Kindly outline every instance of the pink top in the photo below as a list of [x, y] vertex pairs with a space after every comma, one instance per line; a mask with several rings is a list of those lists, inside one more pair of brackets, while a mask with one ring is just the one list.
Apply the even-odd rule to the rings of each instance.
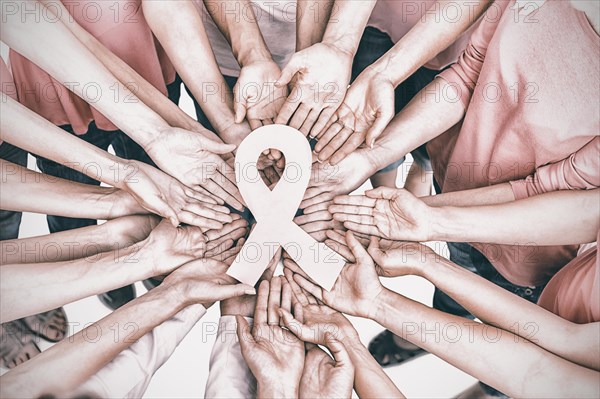
[[[396, 43], [402, 39], [421, 19], [425, 22], [428, 18], [434, 19], [435, 6], [429, 13], [428, 10], [435, 4], [437, 0], [425, 0], [421, 1], [407, 0], [378, 0], [369, 19], [368, 25], [374, 27], [390, 36], [391, 40]], [[469, 40], [470, 35], [475, 26], [474, 26], [458, 37], [456, 41], [423, 66], [433, 70], [440, 70], [449, 65], [457, 61], [458, 57], [464, 50]], [[449, 2], [442, 11], [442, 15], [453, 18], [458, 17], [456, 5]]]
[[[600, 105], [598, 101], [600, 66], [600, 38], [583, 13], [574, 9], [568, 1], [547, 1], [534, 12], [524, 15], [511, 8], [515, 1], [497, 0], [488, 10], [459, 61], [439, 75], [456, 89], [467, 112], [462, 122], [428, 144], [436, 177], [444, 193], [492, 185], [511, 181], [517, 198], [540, 192], [562, 189], [582, 189], [598, 187], [599, 162], [597, 137], [600, 130]], [[508, 281], [524, 286], [535, 286], [546, 283], [557, 271], [575, 256], [577, 246], [536, 247], [474, 244]], [[454, 91], [446, 90], [450, 97]]]
[[[13, 79], [8, 67], [3, 59], [0, 56], [0, 91], [12, 98], [13, 100], [18, 101], [17, 94]], [[0, 140], [0, 145], [4, 141]]]
[[[573, 260], [556, 274], [550, 281], [543, 291], [537, 303], [544, 308], [570, 321], [581, 324], [590, 323], [600, 321], [600, 262], [597, 247], [593, 247], [584, 252]], [[600, 241], [600, 230], [596, 239]]]
[[[99, 1], [82, 0], [61, 0], [72, 16], [74, 20], [161, 92], [166, 95], [166, 82], [171, 83], [175, 78], [175, 71], [161, 49], [157, 49], [153, 35], [144, 18], [140, 0]], [[11, 50], [10, 59], [13, 75], [21, 103], [56, 125], [70, 125], [78, 135], [86, 133], [90, 122], [94, 120], [100, 129], [109, 131], [117, 129], [108, 119], [51, 77], [47, 73], [19, 54]], [[114, 86], [107, 95], [115, 96], [120, 95]]]

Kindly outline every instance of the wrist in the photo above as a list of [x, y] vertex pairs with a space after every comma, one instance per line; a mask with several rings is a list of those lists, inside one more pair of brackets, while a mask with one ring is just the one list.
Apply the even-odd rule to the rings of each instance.
[[294, 379], [295, 384], [286, 383], [282, 382], [290, 377], [284, 376], [276, 381], [272, 380], [257, 381], [257, 398], [298, 398], [299, 382], [300, 378]]
[[388, 308], [393, 301], [392, 294], [394, 293], [388, 289], [384, 287], [382, 290], [373, 301], [368, 317], [370, 319], [377, 322], [379, 324], [383, 325], [383, 321], [387, 312]]
[[354, 43], [354, 39], [349, 39], [345, 36], [337, 38], [330, 38], [324, 37], [321, 43], [341, 53], [346, 57], [353, 60], [357, 50], [357, 43]]
[[465, 223], [460, 217], [456, 217], [455, 207], [440, 206], [440, 207], [429, 206], [430, 222], [429, 237], [428, 241], [462, 241], [464, 240], [458, 237], [464, 236], [458, 230], [462, 230], [461, 225]]
[[236, 58], [238, 62], [242, 68], [245, 66], [255, 63], [268, 62], [273, 62], [272, 55], [265, 49], [266, 45], [258, 43], [256, 44], [252, 44], [244, 43], [244, 50], [242, 50], [236, 54]]

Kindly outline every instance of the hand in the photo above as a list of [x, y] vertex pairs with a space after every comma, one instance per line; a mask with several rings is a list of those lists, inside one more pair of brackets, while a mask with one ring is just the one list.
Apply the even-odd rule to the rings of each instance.
[[342, 103], [333, 118], [338, 120], [317, 136], [318, 140], [315, 150], [321, 162], [328, 162], [335, 166], [365, 142], [369, 148], [373, 147], [375, 141], [381, 134], [394, 116], [395, 111], [394, 84], [384, 74], [378, 73], [367, 68], [351, 85]]
[[275, 86], [282, 87], [291, 82], [293, 87], [290, 95], [282, 107], [275, 121], [279, 124], [287, 124], [315, 138], [324, 129], [329, 120], [340, 105], [346, 93], [351, 76], [351, 69], [354, 55], [331, 44], [317, 43], [312, 46], [300, 51], [293, 55], [289, 62], [284, 68]]
[[166, 277], [160, 286], [169, 291], [175, 297], [177, 302], [184, 308], [190, 305], [200, 303], [205, 304], [243, 295], [253, 295], [256, 293], [254, 288], [245, 284], [235, 284], [235, 280], [225, 274], [228, 267], [226, 264], [210, 259], [200, 259], [188, 263], [182, 266]]
[[152, 273], [149, 277], [159, 276], [170, 272], [181, 265], [196, 259], [203, 257], [206, 250], [206, 238], [198, 227], [190, 226], [174, 227], [164, 220], [150, 233], [148, 238], [142, 243], [142, 250], [148, 253], [148, 261], [152, 266]]
[[210, 140], [201, 134], [178, 128], [168, 128], [159, 134], [146, 148], [148, 154], [160, 169], [172, 176], [190, 188], [194, 189], [200, 186], [213, 195], [239, 210], [243, 209], [243, 201], [235, 184], [235, 173], [218, 154], [226, 154], [235, 150], [235, 146], [216, 141], [219, 137], [215, 136], [215, 140]]
[[299, 397], [306, 398], [351, 398], [354, 380], [354, 374], [355, 368], [345, 347], [344, 344], [329, 336], [326, 343], [327, 347], [334, 357], [334, 359], [317, 346], [312, 346], [305, 355], [306, 357], [304, 368], [300, 383], [299, 392]]
[[225, 207], [215, 204], [216, 201], [204, 194], [200, 193], [185, 186], [177, 180], [157, 169], [144, 163], [136, 161], [127, 161], [126, 176], [121, 182], [121, 188], [133, 196], [143, 208], [170, 220], [173, 225], [177, 226], [180, 222], [208, 229], [222, 228], [223, 223], [231, 222], [230, 210]]
[[304, 209], [303, 215], [298, 216], [294, 218], [294, 222], [317, 241], [324, 242], [326, 238], [326, 231], [333, 229], [343, 229], [343, 224], [334, 220], [332, 214], [328, 211], [328, 207], [331, 202], [326, 202], [314, 205], [308, 208]]
[[259, 287], [254, 317], [254, 325], [251, 332], [247, 321], [241, 316], [236, 316], [238, 336], [243, 357], [257, 380], [258, 386], [258, 397], [298, 397], [298, 388], [304, 365], [305, 350], [303, 342], [299, 340], [289, 331], [280, 327], [278, 309], [280, 307], [289, 311], [291, 307], [291, 290], [286, 281], [282, 288], [282, 278], [275, 277], [270, 281], [262, 281]]
[[332, 200], [336, 196], [350, 193], [361, 185], [371, 176], [377, 171], [376, 165], [370, 160], [367, 150], [358, 150], [351, 154], [337, 165], [333, 166], [327, 163], [322, 164], [318, 162], [313, 163], [310, 182], [300, 206], [303, 209], [314, 205]]
[[422, 201], [404, 189], [394, 189], [382, 187], [372, 190], [366, 191], [364, 196], [341, 196], [333, 199], [334, 205], [330, 206], [329, 210], [333, 215], [334, 219], [343, 223], [345, 228], [361, 234], [379, 237], [391, 240], [424, 241], [430, 241], [432, 237], [431, 230], [432, 220], [435, 216], [435, 209], [428, 206]]
[[[108, 215], [109, 219], [113, 219], [131, 215], [136, 215], [149, 214], [148, 210], [141, 206], [131, 194], [124, 190], [116, 188], [108, 188], [112, 191], [108, 195], [112, 201], [112, 205]], [[213, 199], [209, 201], [216, 203]]]
[[223, 261], [227, 258], [224, 254], [233, 247], [237, 241], [247, 236], [249, 230], [247, 221], [239, 216], [238, 214], [231, 214], [233, 221], [224, 225], [222, 229], [214, 229], [206, 231], [205, 234], [207, 241], [206, 250], [204, 257]]
[[281, 74], [279, 66], [274, 61], [258, 61], [243, 66], [236, 84], [233, 89], [235, 118], [236, 123], [242, 123], [245, 117], [253, 130], [264, 125], [272, 124], [285, 100], [288, 94], [288, 89], [284, 86], [275, 87], [275, 83]]
[[100, 226], [101, 228], [106, 229], [108, 237], [116, 243], [122, 248], [132, 245], [147, 238], [152, 231], [159, 223], [162, 219], [154, 215], [131, 215], [110, 220]]
[[384, 289], [380, 281], [373, 261], [365, 250], [351, 232], [346, 232], [346, 242], [356, 259], [356, 263], [347, 263], [338, 277], [331, 291], [327, 291], [298, 274], [293, 277], [300, 287], [309, 292], [326, 305], [341, 312], [362, 317], [369, 318], [373, 315], [376, 299]]

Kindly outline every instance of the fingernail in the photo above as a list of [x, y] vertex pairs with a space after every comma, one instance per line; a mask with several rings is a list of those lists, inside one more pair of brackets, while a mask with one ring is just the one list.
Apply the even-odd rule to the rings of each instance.
[[254, 289], [249, 289], [244, 291], [244, 293], [247, 295], [256, 295], [256, 290]]

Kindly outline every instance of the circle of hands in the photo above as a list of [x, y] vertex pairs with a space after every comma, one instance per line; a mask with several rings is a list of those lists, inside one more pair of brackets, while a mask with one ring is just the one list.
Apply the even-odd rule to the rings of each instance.
[[[231, 129], [242, 132], [239, 142], [254, 128], [274, 123], [289, 124], [316, 141], [310, 184], [299, 207], [304, 211], [293, 220], [317, 241], [324, 243], [348, 261], [331, 291], [323, 290], [308, 278], [294, 261], [280, 249], [256, 288], [238, 283], [225, 273], [239, 252], [252, 227], [239, 215], [246, 206], [236, 186], [234, 159], [236, 146], [223, 143], [218, 136], [200, 126], [193, 131], [176, 128], [167, 129], [146, 149], [157, 167], [130, 160], [121, 189], [121, 199], [114, 209], [116, 215], [151, 213], [161, 216], [126, 216], [112, 221], [113, 231], [122, 242], [143, 243], [151, 252], [152, 275], [164, 278], [163, 288], [172, 290], [182, 306], [198, 303], [208, 306], [220, 300], [222, 315], [236, 315], [241, 352], [258, 382], [258, 389], [278, 389], [266, 396], [349, 397], [352, 389], [354, 369], [346, 347], [359, 339], [356, 330], [342, 313], [363, 317], [374, 317], [373, 302], [384, 289], [378, 278], [420, 273], [427, 259], [437, 255], [419, 242], [428, 241], [430, 236], [431, 208], [405, 190], [386, 188], [371, 189], [363, 195], [347, 195], [369, 178], [368, 157], [359, 156], [368, 151], [393, 115], [393, 102], [383, 97], [393, 97], [393, 85], [380, 74], [360, 76], [348, 90], [349, 76], [339, 76], [339, 68], [329, 70], [327, 59], [351, 63], [351, 57], [325, 43], [297, 52], [282, 72], [275, 63], [250, 64], [244, 67], [234, 89], [236, 126]], [[279, 151], [271, 149], [263, 153], [257, 162], [259, 171], [266, 185], [272, 189], [283, 174], [285, 159]], [[306, 89], [323, 80], [323, 75], [332, 83], [316, 97]], [[273, 271], [283, 256], [284, 276], [273, 276]], [[256, 81], [263, 90], [244, 90]], [[255, 317], [252, 327], [244, 317]]]

